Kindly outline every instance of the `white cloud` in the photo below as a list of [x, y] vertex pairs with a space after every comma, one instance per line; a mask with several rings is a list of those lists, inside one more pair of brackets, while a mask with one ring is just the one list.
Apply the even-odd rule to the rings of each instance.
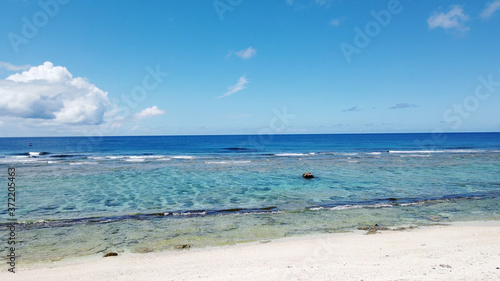
[[250, 82], [243, 76], [241, 76], [236, 84], [232, 86], [228, 87], [228, 91], [221, 96], [217, 97], [220, 98], [221, 98], [229, 96], [235, 93], [244, 89], [245, 89], [245, 85]]
[[0, 126], [3, 126], [3, 121], [0, 121]]
[[332, 19], [330, 22], [330, 25], [335, 26], [339, 26], [342, 21], [345, 19], [343, 18], [334, 18], [336, 19]]
[[19, 71], [26, 70], [32, 66], [29, 65], [21, 65], [19, 66], [11, 64], [11, 63], [0, 61], [0, 69], [4, 69], [8, 71]]
[[137, 125], [133, 127], [130, 131], [134, 131], [138, 129], [140, 127]]
[[42, 120], [50, 124], [67, 124], [90, 125], [102, 123], [104, 114], [110, 104], [106, 93], [83, 78], [79, 77], [73, 78], [72, 74], [63, 66], [55, 66], [50, 62], [46, 62], [42, 65], [33, 67], [26, 71], [8, 76], [6, 79], [0, 79], [0, 116]]
[[486, 19], [490, 17], [498, 10], [500, 10], [500, 0], [497, 0], [487, 3], [485, 9], [481, 12], [480, 16], [482, 19]]
[[145, 109], [135, 115], [136, 118], [142, 119], [150, 117], [158, 116], [162, 115], [166, 113], [165, 111], [161, 110], [155, 105], [155, 106], [148, 108]]
[[256, 50], [254, 49], [251, 46], [246, 49], [240, 51], [236, 53], [236, 55], [244, 59], [248, 59], [252, 57], [256, 54]]
[[442, 13], [435, 12], [431, 15], [427, 21], [430, 30], [439, 27], [446, 29], [451, 29], [455, 28], [461, 31], [466, 31], [470, 29], [464, 25], [469, 18], [468, 16], [464, 14], [462, 7], [457, 5], [450, 7], [450, 10], [446, 13]]

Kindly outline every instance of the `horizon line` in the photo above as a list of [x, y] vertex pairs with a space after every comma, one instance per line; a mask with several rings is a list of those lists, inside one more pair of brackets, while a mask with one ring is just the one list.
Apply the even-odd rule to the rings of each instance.
[[113, 137], [190, 137], [217, 136], [249, 136], [272, 135], [280, 135], [284, 136], [299, 135], [378, 135], [401, 134], [481, 134], [500, 133], [500, 131], [462, 131], [460, 132], [379, 132], [375, 133], [371, 132], [363, 133], [356, 132], [358, 133], [284, 133], [262, 134], [204, 134], [200, 135], [194, 134], [189, 134], [181, 135], [183, 134], [163, 135], [114, 135], [92, 136], [83, 136], [85, 135], [77, 136], [14, 136], [8, 137], [0, 136], [0, 138], [90, 138]]

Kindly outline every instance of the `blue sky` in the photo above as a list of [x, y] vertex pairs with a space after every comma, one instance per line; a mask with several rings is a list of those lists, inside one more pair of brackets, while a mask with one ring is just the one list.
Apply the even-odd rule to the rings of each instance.
[[87, 1], [63, 0], [19, 1], [5, 0], [0, 3], [0, 136], [244, 134], [279, 133], [355, 133], [500, 131], [500, 1], [409, 1], [285, 0], [147, 1]]

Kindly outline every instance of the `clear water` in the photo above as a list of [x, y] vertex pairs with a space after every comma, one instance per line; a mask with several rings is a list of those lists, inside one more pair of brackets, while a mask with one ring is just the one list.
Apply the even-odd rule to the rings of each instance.
[[[195, 247], [228, 244], [312, 233], [343, 231], [376, 223], [380, 225], [425, 224], [458, 220], [479, 220], [500, 219], [500, 133], [470, 133], [439, 136], [428, 134], [316, 135], [135, 137], [77, 138], [0, 138], [0, 165], [6, 187], [8, 167], [16, 167], [16, 202], [20, 244], [21, 262], [37, 262], [110, 251], [144, 252], [171, 249], [180, 244], [191, 244]], [[307, 181], [300, 176], [305, 172], [312, 172], [316, 178]], [[7, 202], [7, 188], [0, 195], [2, 202]], [[2, 207], [1, 217], [7, 219], [6, 210]], [[4, 240], [7, 234], [3, 230], [0, 234]]]

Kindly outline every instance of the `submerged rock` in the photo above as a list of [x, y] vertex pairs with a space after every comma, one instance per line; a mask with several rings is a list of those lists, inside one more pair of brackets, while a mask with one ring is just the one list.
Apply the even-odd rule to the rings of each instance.
[[118, 253], [114, 252], [110, 252], [106, 253], [103, 257], [105, 257], [118, 256]]
[[174, 248], [179, 249], [184, 249], [189, 248], [192, 246], [189, 244], [181, 244], [183, 245], [178, 245]]
[[302, 176], [303, 178], [308, 179], [314, 178], [314, 174], [313, 176], [312, 173], [308, 172], [306, 174], [305, 172]]

